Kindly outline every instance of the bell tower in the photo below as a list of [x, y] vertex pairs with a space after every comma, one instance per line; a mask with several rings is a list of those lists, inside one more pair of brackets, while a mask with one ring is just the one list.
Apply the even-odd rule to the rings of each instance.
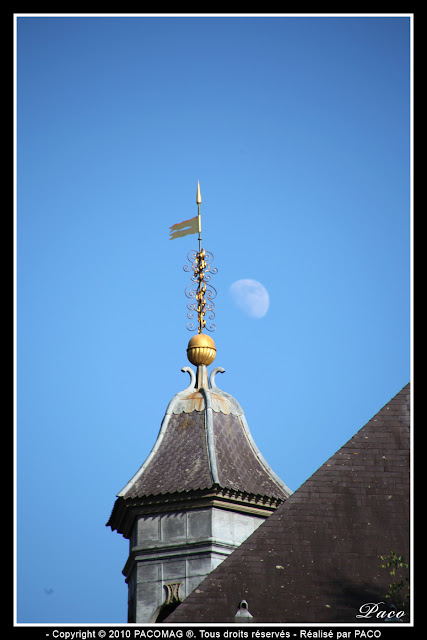
[[144, 623], [161, 622], [235, 549], [292, 493], [267, 464], [252, 438], [243, 410], [234, 397], [217, 387], [216, 376], [225, 370], [217, 366], [209, 374], [207, 368], [216, 359], [216, 346], [212, 338], [203, 332], [215, 326], [206, 327], [205, 314], [212, 320], [214, 316], [213, 299], [216, 293], [210, 284], [213, 256], [201, 248], [200, 188], [198, 184], [197, 193], [198, 216], [192, 220], [172, 226], [172, 238], [199, 232], [199, 250], [189, 253], [190, 267], [183, 267], [187, 271], [192, 270], [192, 283], [186, 290], [190, 320], [197, 311], [197, 334], [188, 342], [187, 359], [196, 369], [186, 366], [182, 370], [190, 375], [189, 386], [176, 394], [168, 405], [154, 446], [142, 466], [118, 495], [107, 525], [129, 540], [129, 555], [123, 571], [128, 585], [128, 622]]

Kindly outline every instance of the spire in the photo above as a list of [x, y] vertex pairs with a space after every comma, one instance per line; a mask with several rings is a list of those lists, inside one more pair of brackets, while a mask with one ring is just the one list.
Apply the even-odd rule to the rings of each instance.
[[198, 206], [198, 224], [199, 244], [199, 254], [201, 251], [201, 245], [202, 241], [201, 234], [201, 221], [200, 206], [202, 201], [199, 180], [198, 182], [197, 189], [196, 202]]
[[[216, 291], [210, 283], [211, 275], [216, 273], [217, 269], [210, 266], [213, 260], [213, 255], [202, 248], [201, 227], [201, 215], [200, 206], [202, 201], [199, 181], [197, 187], [196, 201], [198, 208], [198, 230], [199, 252], [189, 252], [188, 256], [191, 266], [185, 265], [183, 270], [188, 271], [193, 270], [191, 278], [192, 284], [186, 287], [185, 294], [191, 301], [186, 305], [189, 310], [187, 315], [189, 319], [195, 318], [193, 312], [197, 311], [198, 334], [189, 340], [187, 351], [187, 356], [190, 363], [197, 366], [197, 389], [209, 387], [206, 367], [214, 361], [216, 354], [216, 347], [212, 338], [202, 332], [204, 328], [212, 332], [216, 328], [214, 324], [206, 325], [205, 314], [211, 321], [215, 317], [213, 300], [216, 296]], [[195, 329], [193, 323], [188, 323], [187, 327], [190, 331]]]
[[[197, 311], [197, 325], [198, 335], [190, 340], [187, 350], [187, 356], [190, 362], [198, 367], [198, 387], [207, 386], [207, 372], [204, 368], [214, 361], [216, 353], [216, 348], [213, 339], [203, 333], [204, 328], [211, 332], [216, 328], [213, 323], [206, 325], [206, 313], [209, 320], [213, 320], [215, 316], [213, 299], [217, 296], [216, 290], [210, 283], [211, 275], [218, 273], [216, 268], [210, 266], [214, 259], [213, 254], [202, 248], [201, 225], [201, 212], [200, 207], [202, 200], [199, 180], [197, 184], [196, 202], [198, 209], [198, 213], [195, 217], [180, 223], [175, 224], [170, 227], [171, 231], [170, 240], [198, 233], [199, 251], [190, 251], [187, 255], [190, 265], [183, 266], [186, 272], [193, 272], [191, 276], [192, 283], [186, 287], [185, 292], [190, 301], [187, 305], [188, 310], [187, 317], [193, 320]], [[197, 328], [192, 321], [186, 325], [188, 330], [193, 331]]]
[[[191, 331], [199, 330], [188, 342], [187, 355], [189, 362], [197, 367], [197, 373], [190, 367], [184, 367], [182, 371], [187, 372], [191, 379], [189, 386], [175, 395], [168, 405], [156, 443], [145, 463], [118, 496], [125, 500], [129, 498], [145, 500], [150, 496], [163, 495], [178, 495], [184, 492], [214, 491], [237, 492], [233, 500], [246, 504], [249, 495], [253, 496], [255, 515], [261, 516], [264, 508], [270, 513], [279, 503], [288, 498], [291, 492], [271, 469], [262, 456], [252, 438], [241, 406], [231, 395], [218, 388], [215, 378], [218, 373], [225, 373], [223, 368], [215, 367], [208, 376], [207, 368], [216, 358], [216, 348], [214, 340], [202, 330], [214, 331], [215, 327], [212, 323], [206, 323], [205, 316], [211, 321], [214, 317], [212, 298], [216, 297], [216, 291], [210, 284], [211, 276], [218, 271], [212, 266], [213, 255], [202, 248], [188, 252], [189, 263], [183, 269], [190, 273], [191, 284], [186, 287], [185, 292], [190, 301], [187, 305], [189, 318], [194, 320], [197, 311], [197, 324], [191, 321], [186, 327]], [[199, 219], [201, 201], [200, 186], [198, 182], [196, 200]], [[259, 503], [260, 496], [267, 501], [262, 508]]]
[[[201, 334], [205, 328], [209, 331], [213, 331], [217, 327], [213, 324], [206, 326], [205, 316], [208, 312], [208, 319], [213, 320], [215, 316], [214, 310], [215, 306], [213, 300], [217, 294], [216, 290], [210, 283], [211, 275], [218, 273], [216, 268], [210, 268], [214, 258], [212, 253], [205, 251], [201, 245], [202, 241], [201, 234], [201, 215], [200, 208], [201, 200], [200, 185], [198, 181], [196, 201], [198, 206], [198, 214], [197, 218], [198, 222], [199, 248], [198, 252], [193, 251], [186, 255], [192, 267], [185, 265], [184, 268], [185, 272], [193, 271], [191, 279], [194, 284], [188, 286], [185, 291], [187, 297], [191, 299], [195, 298], [195, 302], [191, 302], [187, 304], [189, 311], [187, 315], [190, 320], [194, 317], [193, 311], [197, 310], [198, 328], [198, 333]], [[195, 329], [193, 323], [188, 323], [187, 328], [191, 331]]]

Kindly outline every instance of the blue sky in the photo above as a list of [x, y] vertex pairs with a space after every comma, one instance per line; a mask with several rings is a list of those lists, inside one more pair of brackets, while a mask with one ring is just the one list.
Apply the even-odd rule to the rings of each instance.
[[[196, 188], [200, 180], [203, 246], [215, 255], [216, 325], [217, 366], [226, 368], [218, 386], [235, 396], [244, 409], [253, 436], [265, 458], [291, 489], [295, 490], [411, 379], [411, 234], [411, 24], [409, 16], [174, 16], [75, 16], [16, 15], [16, 412], [17, 622], [22, 623], [126, 623], [128, 590], [121, 572], [128, 554], [128, 542], [105, 526], [116, 496], [145, 460], [154, 444], [168, 401], [188, 384], [186, 349], [189, 338], [185, 290], [190, 278], [183, 270], [188, 250], [197, 248], [197, 235], [169, 241], [169, 226], [197, 215]], [[232, 299], [230, 285], [241, 279], [255, 279], [266, 288], [270, 301], [267, 314], [257, 319], [246, 314]]]

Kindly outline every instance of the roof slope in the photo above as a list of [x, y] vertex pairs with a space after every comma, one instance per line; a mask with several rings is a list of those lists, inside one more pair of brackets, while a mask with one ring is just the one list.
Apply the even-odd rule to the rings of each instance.
[[381, 561], [378, 556], [396, 552], [409, 561], [410, 453], [410, 388], [409, 383], [289, 498], [184, 601], [166, 621], [183, 623], [232, 622], [239, 602], [245, 598], [254, 622], [370, 622], [355, 617], [363, 603], [383, 601], [391, 579], [386, 570], [380, 568]]
[[121, 496], [131, 498], [209, 488], [215, 485], [248, 493], [273, 496], [282, 499], [286, 497], [284, 489], [270, 474], [259, 460], [252, 448], [238, 416], [219, 412], [212, 419], [213, 445], [210, 449], [205, 429], [205, 412], [195, 410], [189, 413], [172, 414], [164, 434], [156, 449], [156, 454], [147, 463], [144, 470]]

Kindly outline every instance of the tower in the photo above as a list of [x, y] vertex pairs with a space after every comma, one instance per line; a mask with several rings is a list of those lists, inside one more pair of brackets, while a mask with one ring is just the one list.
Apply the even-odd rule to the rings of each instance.
[[187, 358], [197, 368], [183, 367], [190, 377], [189, 386], [176, 394], [168, 404], [154, 447], [142, 466], [118, 495], [107, 525], [129, 539], [129, 556], [123, 570], [128, 586], [128, 621], [141, 623], [160, 622], [183, 600], [282, 503], [291, 495], [291, 491], [267, 464], [252, 438], [243, 410], [234, 397], [217, 387], [216, 376], [225, 370], [218, 366], [208, 374], [207, 368], [216, 358], [216, 347], [212, 338], [203, 332], [206, 327], [205, 315], [214, 318], [210, 277], [216, 270], [211, 267], [213, 255], [201, 248], [200, 189], [198, 184], [197, 194], [198, 216], [192, 220], [174, 226], [180, 236], [199, 232], [199, 250], [191, 252], [192, 283], [186, 292], [191, 301], [188, 305], [190, 319], [197, 310], [198, 332], [188, 343]]

